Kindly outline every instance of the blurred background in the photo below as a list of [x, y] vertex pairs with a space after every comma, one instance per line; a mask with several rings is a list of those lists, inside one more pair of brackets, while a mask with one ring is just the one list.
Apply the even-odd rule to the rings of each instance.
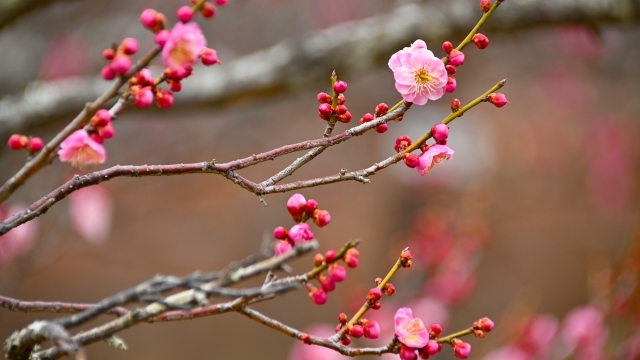
[[[373, 316], [382, 324], [387, 344], [396, 308], [410, 305], [426, 322], [439, 321], [450, 334], [486, 315], [496, 321], [496, 329], [484, 339], [468, 339], [473, 348], [471, 358], [503, 359], [640, 359], [640, 336], [631, 337], [638, 328], [638, 252], [633, 250], [640, 240], [639, 147], [640, 38], [638, 1], [506, 0], [483, 30], [492, 43], [485, 51], [467, 47], [465, 64], [457, 70], [457, 91], [423, 107], [415, 106], [385, 134], [370, 133], [328, 150], [293, 176], [297, 180], [360, 169], [392, 155], [396, 136], [418, 137], [449, 113], [449, 102], [455, 97], [467, 103], [505, 77], [509, 106], [499, 109], [485, 103], [452, 123], [449, 144], [456, 154], [425, 177], [401, 164], [378, 173], [368, 185], [346, 182], [300, 191], [332, 214], [331, 225], [314, 231], [323, 251], [337, 249], [350, 239], [362, 239], [360, 264], [319, 308], [301, 290], [255, 307], [288, 325], [321, 335], [335, 326], [338, 312], [354, 313], [376, 277], [385, 275], [404, 246], [412, 246], [415, 264], [392, 281], [398, 292]], [[316, 93], [330, 90], [329, 75], [334, 68], [349, 85], [346, 104], [356, 120], [382, 102], [394, 105], [400, 98], [386, 60], [395, 52], [421, 37], [439, 57], [443, 40], [459, 43], [482, 15], [476, 0], [324, 0], [231, 0], [211, 21], [197, 20], [224, 65], [210, 68], [197, 67], [170, 110], [128, 108], [115, 121], [116, 136], [106, 144], [107, 163], [79, 170], [55, 160], [2, 205], [5, 217], [35, 201], [74, 175], [120, 164], [165, 164], [231, 160], [322, 135], [326, 124], [317, 117]], [[28, 226], [21, 227], [19, 245], [6, 246], [11, 232], [0, 240], [0, 294], [26, 300], [93, 302], [161, 273], [177, 275], [218, 269], [257, 250], [264, 235], [277, 227], [294, 225], [284, 205], [291, 194], [268, 195], [266, 208], [254, 196], [220, 176], [188, 175], [176, 177], [120, 178], [77, 193]], [[141, 11], [150, 6], [166, 14], [171, 24], [181, 2], [172, 0], [110, 1], [60, 0], [11, 13], [11, 1], [0, 1], [10, 21], [0, 18], [0, 134], [4, 143], [14, 131], [49, 139], [109, 84], [95, 76], [104, 64], [101, 51], [125, 37], [138, 38], [142, 54], [151, 47], [152, 35], [137, 22]], [[294, 340], [240, 316], [228, 314], [190, 321], [139, 325], [120, 334], [130, 347], [124, 353], [101, 342], [87, 348], [88, 359], [176, 359], [315, 358], [294, 345]], [[581, 327], [605, 340], [593, 358], [572, 350], [584, 337], [572, 342], [567, 317], [590, 303], [603, 316]], [[46, 315], [14, 313], [0, 308], [0, 339]], [[24, 153], [0, 147], [0, 181], [6, 181], [25, 162]], [[262, 181], [289, 164], [297, 153], [240, 172], [253, 181]], [[547, 319], [540, 344], [524, 344], [533, 322]], [[312, 267], [312, 256], [291, 263], [297, 273]], [[447, 348], [439, 358], [454, 358]], [[154, 75], [162, 70], [157, 60]]]

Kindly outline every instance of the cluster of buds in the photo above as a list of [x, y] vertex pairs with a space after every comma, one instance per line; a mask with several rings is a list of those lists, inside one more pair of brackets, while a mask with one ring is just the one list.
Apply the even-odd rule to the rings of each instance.
[[288, 251], [297, 244], [309, 241], [315, 238], [314, 235], [306, 221], [310, 219], [319, 227], [324, 227], [330, 223], [331, 217], [328, 211], [318, 209], [318, 203], [314, 199], [306, 200], [303, 195], [296, 193], [290, 197], [287, 203], [287, 209], [293, 218], [296, 224], [287, 231], [284, 227], [280, 226], [275, 228], [273, 233], [275, 238], [279, 240], [275, 246], [275, 253], [278, 255]]
[[363, 337], [370, 339], [377, 339], [380, 334], [380, 325], [375, 321], [362, 318], [356, 324], [348, 324], [348, 319], [346, 313], [339, 313], [339, 324], [335, 327], [336, 334], [346, 327], [346, 332], [340, 341], [343, 345], [347, 346], [352, 342], [350, 337], [359, 338]]
[[407, 246], [402, 252], [399, 259], [402, 267], [407, 268], [411, 267], [412, 263], [412, 254], [408, 247]]
[[111, 114], [108, 110], [104, 109], [99, 109], [96, 113], [90, 120], [91, 128], [85, 128], [90, 135], [93, 140], [100, 144], [104, 144], [104, 140], [112, 138], [115, 134], [115, 131], [111, 123], [111, 121], [113, 118]]
[[132, 55], [136, 53], [138, 49], [138, 43], [136, 39], [132, 38], [125, 38], [119, 46], [107, 49], [103, 51], [102, 55], [105, 60], [109, 61], [109, 64], [105, 65], [101, 70], [102, 76], [105, 80], [112, 80], [118, 75], [123, 75], [132, 67], [133, 63], [129, 55]]
[[504, 94], [500, 93], [490, 93], [484, 100], [489, 102], [496, 106], [496, 107], [500, 108], [509, 103], [509, 102]]
[[44, 144], [41, 138], [35, 137], [28, 137], [24, 135], [17, 134], [13, 134], [9, 139], [7, 145], [12, 149], [17, 151], [19, 150], [26, 149], [30, 154], [34, 154], [42, 149]]
[[[336, 283], [344, 281], [346, 278], [347, 272], [346, 268], [337, 263], [337, 254], [335, 250], [328, 250], [323, 257], [323, 255], [319, 253], [314, 256], [314, 265], [317, 267], [327, 265], [327, 272], [318, 274], [318, 281], [320, 284], [320, 288], [316, 288], [315, 286], [309, 285], [307, 289], [312, 301], [316, 304], [321, 305], [327, 302], [328, 293], [336, 289]], [[354, 248], [349, 248], [341, 258], [345, 263], [348, 266], [352, 268], [357, 267], [359, 254], [358, 250]]]
[[382, 298], [382, 293], [388, 296], [392, 296], [396, 292], [395, 288], [392, 284], [388, 283], [381, 287], [379, 286], [382, 282], [382, 278], [375, 278], [376, 287], [370, 289], [366, 297], [366, 301], [369, 307], [374, 310], [379, 310], [381, 307], [380, 299]]
[[347, 82], [338, 79], [333, 85], [333, 97], [326, 93], [322, 92], [317, 95], [317, 99], [320, 103], [318, 110], [319, 117], [324, 120], [330, 120], [331, 116], [335, 115], [335, 120], [345, 123], [352, 121], [352, 114], [350, 113], [345, 105], [346, 100], [344, 93], [347, 89]]
[[[368, 122], [372, 121], [376, 118], [380, 117], [384, 115], [389, 111], [389, 106], [385, 103], [381, 103], [376, 106], [375, 111], [375, 115], [371, 114], [372, 113], [367, 113], [359, 120], [360, 124], [368, 123]], [[375, 127], [375, 131], [379, 133], [385, 133], [388, 129], [388, 123], [384, 123]], [[399, 117], [393, 120], [397, 121], [401, 121], [403, 117]]]
[[485, 317], [473, 323], [474, 335], [478, 338], [484, 338], [486, 332], [490, 332], [494, 327], [494, 322], [490, 319], [486, 317]]

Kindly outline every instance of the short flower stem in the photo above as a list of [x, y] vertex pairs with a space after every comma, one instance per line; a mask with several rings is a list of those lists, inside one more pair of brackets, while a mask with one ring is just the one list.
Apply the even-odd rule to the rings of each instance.
[[390, 112], [391, 112], [395, 110], [400, 107], [404, 102], [405, 104], [405, 100], [402, 100], [399, 102], [387, 111]]
[[[322, 272], [327, 269], [328, 265], [325, 261], [322, 265], [318, 266], [312, 270], [307, 273], [307, 279], [312, 279], [316, 277]], [[359, 244], [359, 240], [355, 240], [357, 241], [352, 241], [347, 243], [336, 255], [336, 259], [341, 259], [346, 253], [348, 249], [355, 247]]]
[[[450, 114], [449, 116], [442, 121], [444, 124], [448, 124], [458, 117], [462, 116], [464, 113], [477, 105], [484, 101], [488, 95], [496, 91], [504, 86], [506, 82], [506, 78], [498, 83], [482, 95], [466, 105], [459, 110]], [[431, 130], [417, 140], [410, 146], [400, 153], [400, 154], [409, 153], [417, 149], [427, 140], [432, 137]]]
[[437, 342], [441, 344], [450, 343], [453, 339], [472, 334], [474, 333], [474, 331], [473, 327], [467, 329], [447, 336], [443, 337], [437, 339]]

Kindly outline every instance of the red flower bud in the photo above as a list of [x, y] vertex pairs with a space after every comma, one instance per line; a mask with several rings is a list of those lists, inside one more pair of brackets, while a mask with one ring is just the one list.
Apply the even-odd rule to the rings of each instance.
[[337, 105], [342, 105], [345, 104], [346, 100], [346, 99], [343, 93], [339, 94], [337, 99], [338, 99], [337, 103], [339, 104]]
[[417, 155], [413, 154], [409, 154], [405, 153], [403, 156], [404, 161], [406, 165], [410, 168], [414, 168], [418, 166], [419, 164], [419, 158]]
[[478, 33], [473, 36], [472, 40], [478, 49], [484, 49], [489, 46], [489, 39], [484, 35], [480, 33]]
[[374, 116], [372, 114], [368, 113], [366, 113], [360, 120], [360, 124], [363, 124], [371, 121], [374, 120]]
[[324, 258], [322, 254], [319, 253], [314, 256], [314, 264], [316, 267], [321, 266], [324, 262]]
[[447, 54], [449, 53], [453, 50], [453, 46], [451, 42], [447, 41], [446, 41], [442, 44], [442, 48]]
[[483, 12], [485, 13], [489, 11], [491, 7], [491, 1], [489, 0], [481, 0], [480, 2], [480, 6]]
[[340, 313], [339, 316], [339, 322], [342, 324], [346, 324], [348, 320], [348, 318], [346, 314], [344, 313]]
[[333, 109], [329, 103], [324, 103], [320, 105], [318, 109], [319, 113], [325, 116], [329, 116], [333, 113]]
[[29, 139], [27, 144], [27, 148], [30, 153], [35, 153], [39, 151], [43, 148], [44, 145], [43, 140], [37, 137], [36, 137]]
[[384, 123], [380, 125], [375, 127], [376, 132], [381, 133], [385, 133], [388, 129], [388, 124], [386, 123]]
[[326, 93], [322, 92], [317, 95], [317, 99], [319, 103], [323, 104], [324, 103], [331, 103], [332, 99], [331, 96]]
[[450, 105], [452, 112], [455, 112], [459, 110], [461, 106], [461, 104], [460, 100], [456, 98], [451, 101], [451, 105]]
[[336, 261], [336, 257], [337, 255], [335, 251], [336, 250], [328, 250], [325, 254], [325, 261], [329, 264], [333, 263]]
[[304, 206], [304, 212], [305, 212], [310, 215], [312, 215], [315, 211], [317, 209], [318, 205], [317, 201], [313, 199], [311, 199], [307, 201]]
[[389, 109], [388, 105], [385, 103], [381, 103], [376, 106], [375, 111], [376, 115], [381, 116], [387, 113]]
[[347, 89], [347, 84], [345, 81], [339, 80], [333, 86], [334, 91], [339, 94], [342, 93], [344, 93]]

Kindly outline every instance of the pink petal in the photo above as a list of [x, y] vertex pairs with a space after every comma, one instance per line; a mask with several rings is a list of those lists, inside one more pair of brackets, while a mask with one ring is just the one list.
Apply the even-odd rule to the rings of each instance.
[[91, 186], [72, 193], [69, 197], [70, 204], [69, 207], [71, 221], [74, 228], [83, 238], [92, 243], [99, 243], [105, 241], [111, 232], [114, 209], [114, 205], [111, 197], [108, 191], [104, 188], [100, 186]]

